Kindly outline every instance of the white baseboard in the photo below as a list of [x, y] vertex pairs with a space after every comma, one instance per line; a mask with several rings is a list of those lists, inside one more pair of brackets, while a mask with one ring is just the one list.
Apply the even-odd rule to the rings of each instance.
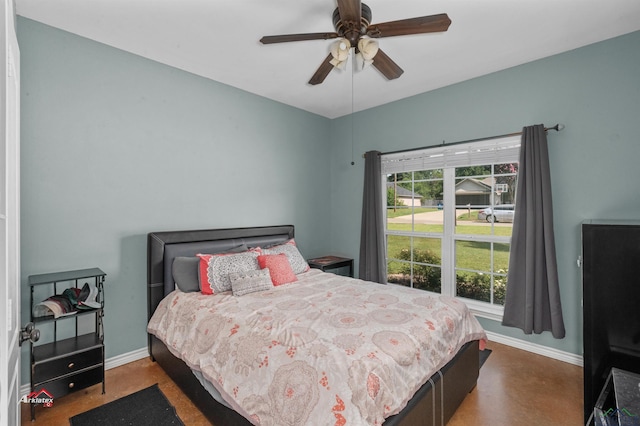
[[519, 339], [506, 336], [488, 331], [485, 331], [489, 340], [502, 344], [544, 356], [565, 362], [582, 367], [583, 367], [583, 356], [567, 352]]
[[[105, 370], [107, 370], [121, 366], [125, 364], [139, 360], [149, 356], [148, 348], [144, 347], [130, 352], [112, 357], [105, 360]], [[28, 395], [30, 392], [30, 383], [22, 384], [19, 391], [21, 395]]]
[[105, 360], [105, 370], [107, 370], [118, 367], [122, 365], [142, 359], [149, 356], [148, 348], [144, 347], [127, 353], [115, 356]]

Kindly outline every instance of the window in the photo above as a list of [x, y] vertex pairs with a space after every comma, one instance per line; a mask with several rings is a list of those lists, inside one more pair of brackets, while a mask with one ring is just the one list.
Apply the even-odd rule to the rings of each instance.
[[516, 204], [516, 186], [520, 136], [382, 155], [382, 173], [387, 195], [387, 202], [385, 226], [387, 256], [388, 282], [462, 298], [476, 312], [495, 318], [500, 318], [505, 295], [512, 225]]
[[496, 183], [495, 188], [496, 193], [498, 193], [507, 192], [509, 188], [507, 184], [501, 183]]

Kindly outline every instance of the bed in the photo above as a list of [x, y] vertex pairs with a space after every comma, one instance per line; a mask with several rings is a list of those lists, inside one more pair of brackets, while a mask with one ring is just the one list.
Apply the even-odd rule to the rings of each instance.
[[[231, 294], [213, 294], [225, 303], [214, 302], [214, 297], [177, 291], [172, 272], [175, 257], [193, 257], [200, 253], [223, 253], [238, 247], [267, 247], [294, 241], [294, 227], [290, 225], [264, 227], [156, 232], [148, 234], [148, 314], [149, 324], [148, 347], [150, 355], [215, 426], [262, 424], [382, 424], [386, 426], [445, 425], [467, 394], [475, 387], [479, 371], [479, 348], [487, 336], [473, 324], [464, 326], [472, 328], [469, 340], [447, 348], [453, 358], [433, 363], [437, 368], [430, 377], [416, 379], [413, 373], [405, 374], [412, 384], [410, 394], [399, 397], [402, 407], [385, 412], [383, 424], [379, 414], [369, 414], [375, 410], [368, 398], [378, 395], [396, 373], [384, 367], [374, 375], [366, 372], [367, 358], [385, 357], [396, 361], [390, 364], [419, 364], [431, 362], [428, 358], [418, 363], [412, 357], [426, 357], [430, 351], [414, 345], [407, 359], [407, 353], [380, 344], [361, 359], [360, 368], [341, 373], [326, 365], [320, 370], [309, 369], [301, 357], [326, 349], [317, 343], [329, 327], [325, 324], [310, 334], [285, 332], [294, 343], [281, 344], [284, 338], [273, 338], [271, 347], [266, 340], [251, 362], [261, 365], [239, 365], [225, 373], [213, 369], [222, 351], [210, 354], [206, 361], [196, 361], [190, 354], [206, 352], [181, 337], [189, 333], [187, 329], [169, 332], [159, 327], [161, 314], [168, 317], [186, 314], [169, 314], [169, 305], [195, 306], [197, 313], [209, 310], [230, 319], [216, 333], [220, 341], [235, 338], [234, 333], [244, 328], [249, 316], [233, 319], [226, 316], [246, 305], [259, 312], [270, 309], [262, 306], [266, 299], [278, 300], [292, 310], [299, 310], [313, 320], [315, 304], [321, 297], [311, 291], [321, 291], [337, 309], [333, 316], [338, 328], [345, 326], [345, 332], [332, 338], [339, 345], [326, 355], [340, 351], [357, 358], [360, 341], [354, 348], [343, 336], [350, 336], [351, 340], [371, 327], [371, 318], [356, 314], [339, 317], [341, 312], [350, 311], [348, 304], [349, 297], [374, 297], [363, 293], [373, 288], [387, 291], [385, 286], [314, 270], [299, 274], [297, 282], [238, 297]], [[229, 387], [234, 374], [252, 380], [269, 369], [278, 371], [279, 377], [259, 386], [265, 389], [265, 396], [254, 389], [250, 399], [246, 396], [235, 399], [239, 386]], [[387, 303], [408, 309], [410, 303], [389, 299], [376, 290], [379, 299], [365, 305], [379, 317], [383, 315], [392, 323], [403, 317], [402, 309], [384, 310]], [[292, 389], [309, 389], [315, 386], [319, 388], [303, 395], [307, 401], [296, 409], [269, 400], [274, 392], [286, 392]], [[349, 394], [340, 388], [359, 374], [366, 384], [359, 397]], [[442, 310], [460, 311], [460, 302], [450, 299], [443, 302], [425, 294], [424, 303], [437, 303]], [[285, 365], [259, 369], [266, 363], [277, 363], [276, 352], [282, 357], [287, 353], [291, 362]], [[325, 404], [327, 417], [322, 417], [304, 407]], [[384, 331], [378, 331], [374, 339], [397, 342], [396, 335], [388, 337]], [[397, 297], [402, 298], [417, 290], [401, 288]], [[236, 342], [237, 356], [242, 353], [242, 347]], [[311, 382], [302, 380], [306, 376], [314, 378]], [[357, 409], [362, 418], [352, 416]], [[416, 314], [404, 319], [415, 321]], [[385, 388], [390, 401], [392, 392]], [[245, 341], [256, 341], [255, 335]], [[232, 353], [227, 344], [226, 354]], [[316, 338], [315, 346], [308, 344]]]

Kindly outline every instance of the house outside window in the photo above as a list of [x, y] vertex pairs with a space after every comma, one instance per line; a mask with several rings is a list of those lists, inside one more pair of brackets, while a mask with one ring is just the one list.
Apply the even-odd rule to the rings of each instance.
[[[382, 180], [387, 193], [387, 204], [385, 221], [386, 251], [388, 275], [386, 281], [444, 295], [459, 297], [476, 313], [494, 319], [502, 318], [513, 219], [516, 203], [516, 186], [520, 140], [519, 136], [387, 154], [382, 155]], [[402, 194], [405, 198], [398, 201], [398, 194]]]

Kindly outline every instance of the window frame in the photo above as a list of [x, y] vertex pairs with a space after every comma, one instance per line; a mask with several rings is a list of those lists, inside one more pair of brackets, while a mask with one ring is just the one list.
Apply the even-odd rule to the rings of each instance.
[[[416, 232], [413, 219], [411, 231], [390, 231], [388, 227], [387, 206], [384, 202], [383, 213], [385, 240], [385, 262], [389, 263], [388, 248], [388, 237], [397, 235], [421, 238], [437, 238], [441, 240], [441, 295], [455, 297], [466, 304], [473, 313], [479, 316], [500, 321], [503, 315], [504, 306], [456, 296], [456, 242], [461, 241], [491, 242], [491, 257], [493, 266], [493, 244], [511, 244], [511, 236], [460, 234], [455, 234], [456, 218], [456, 197], [455, 193], [456, 181], [456, 168], [492, 164], [491, 177], [496, 176], [493, 165], [519, 162], [520, 135], [459, 144], [403, 151], [398, 153], [382, 154], [382, 168], [381, 177], [385, 200], [386, 200], [387, 180], [390, 169], [395, 173], [401, 173], [442, 169], [443, 185], [442, 209], [444, 213], [442, 234], [430, 232]], [[415, 182], [415, 176], [412, 174], [412, 189]]]

